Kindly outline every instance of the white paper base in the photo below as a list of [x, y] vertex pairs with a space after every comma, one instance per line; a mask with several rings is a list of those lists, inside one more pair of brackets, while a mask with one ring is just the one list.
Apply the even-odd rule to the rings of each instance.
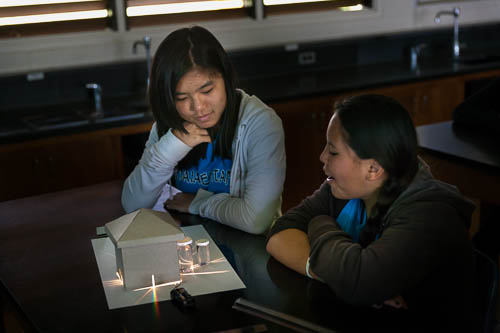
[[[91, 239], [109, 309], [112, 309], [167, 300], [170, 300], [170, 292], [176, 285], [172, 285], [156, 286], [155, 291], [149, 286], [143, 289], [131, 291], [127, 291], [118, 277], [117, 272], [114, 246], [110, 239], [106, 238]], [[208, 234], [202, 225], [181, 227], [184, 233], [192, 238], [194, 244], [196, 240], [203, 238], [209, 239], [210, 243], [210, 258], [212, 262], [207, 265], [199, 267], [195, 267], [193, 275], [181, 273], [182, 285], [193, 296], [213, 293], [245, 288], [246, 287], [227, 260]], [[201, 273], [211, 273], [209, 274], [199, 274]]]

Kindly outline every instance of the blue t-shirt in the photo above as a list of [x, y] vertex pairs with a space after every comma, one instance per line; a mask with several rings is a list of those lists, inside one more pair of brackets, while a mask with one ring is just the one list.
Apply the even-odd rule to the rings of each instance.
[[364, 227], [366, 223], [366, 217], [367, 219], [364, 203], [361, 199], [350, 199], [342, 210], [337, 218], [337, 222], [343, 230], [349, 234], [355, 242], [359, 242], [359, 236], [361, 231]]
[[196, 193], [199, 188], [215, 193], [229, 193], [230, 180], [230, 176], [232, 165], [232, 160], [216, 157], [212, 159], [214, 147], [212, 143], [208, 143], [206, 157], [200, 160], [197, 166], [186, 169], [176, 169], [175, 174], [175, 186], [184, 193]]

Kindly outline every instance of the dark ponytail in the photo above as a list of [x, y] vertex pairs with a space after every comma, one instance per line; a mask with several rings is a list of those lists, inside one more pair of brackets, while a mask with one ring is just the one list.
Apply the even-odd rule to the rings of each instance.
[[379, 190], [377, 201], [372, 210], [365, 227], [361, 233], [360, 238], [360, 245], [365, 246], [372, 242], [381, 231], [383, 227], [383, 219], [388, 209], [396, 199], [410, 184], [418, 169], [417, 147], [418, 148], [416, 131], [409, 113], [394, 99], [380, 95], [360, 95], [343, 100], [334, 107], [342, 125], [344, 138], [360, 159], [375, 159], [385, 170], [387, 178]]

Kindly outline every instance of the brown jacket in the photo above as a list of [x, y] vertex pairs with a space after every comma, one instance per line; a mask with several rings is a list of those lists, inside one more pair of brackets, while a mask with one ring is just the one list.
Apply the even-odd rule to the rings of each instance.
[[335, 219], [348, 201], [334, 198], [328, 185], [324, 184], [311, 196], [277, 220], [271, 231], [271, 235], [288, 228], [297, 228], [307, 232], [311, 246], [310, 263], [312, 271], [328, 284], [337, 296], [348, 303], [358, 306], [369, 306], [400, 295], [404, 298], [408, 306], [409, 327], [426, 327], [434, 321], [438, 326], [463, 328], [472, 324], [476, 318], [474, 278], [474, 260], [471, 242], [467, 231], [474, 205], [462, 196], [455, 187], [435, 180], [422, 165], [413, 182], [395, 201], [384, 216], [383, 222], [384, 228], [379, 238], [364, 248], [360, 244], [353, 242], [350, 236], [341, 230]]

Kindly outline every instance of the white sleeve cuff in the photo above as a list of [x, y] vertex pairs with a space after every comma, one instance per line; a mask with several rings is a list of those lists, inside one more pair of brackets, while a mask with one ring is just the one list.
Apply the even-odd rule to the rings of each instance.
[[306, 274], [309, 278], [314, 279], [314, 277], [312, 275], [311, 276], [309, 271], [310, 267], [310, 259], [308, 256], [306, 263]]
[[194, 198], [189, 207], [189, 213], [197, 215], [199, 215], [200, 207], [203, 202], [213, 195], [215, 194], [211, 192], [200, 188], [199, 188]]
[[175, 165], [179, 161], [183, 159], [189, 152], [192, 148], [183, 142], [174, 135], [171, 129], [155, 144], [155, 146], [151, 149], [154, 149], [156, 154], [161, 157], [162, 161], [166, 161]]

